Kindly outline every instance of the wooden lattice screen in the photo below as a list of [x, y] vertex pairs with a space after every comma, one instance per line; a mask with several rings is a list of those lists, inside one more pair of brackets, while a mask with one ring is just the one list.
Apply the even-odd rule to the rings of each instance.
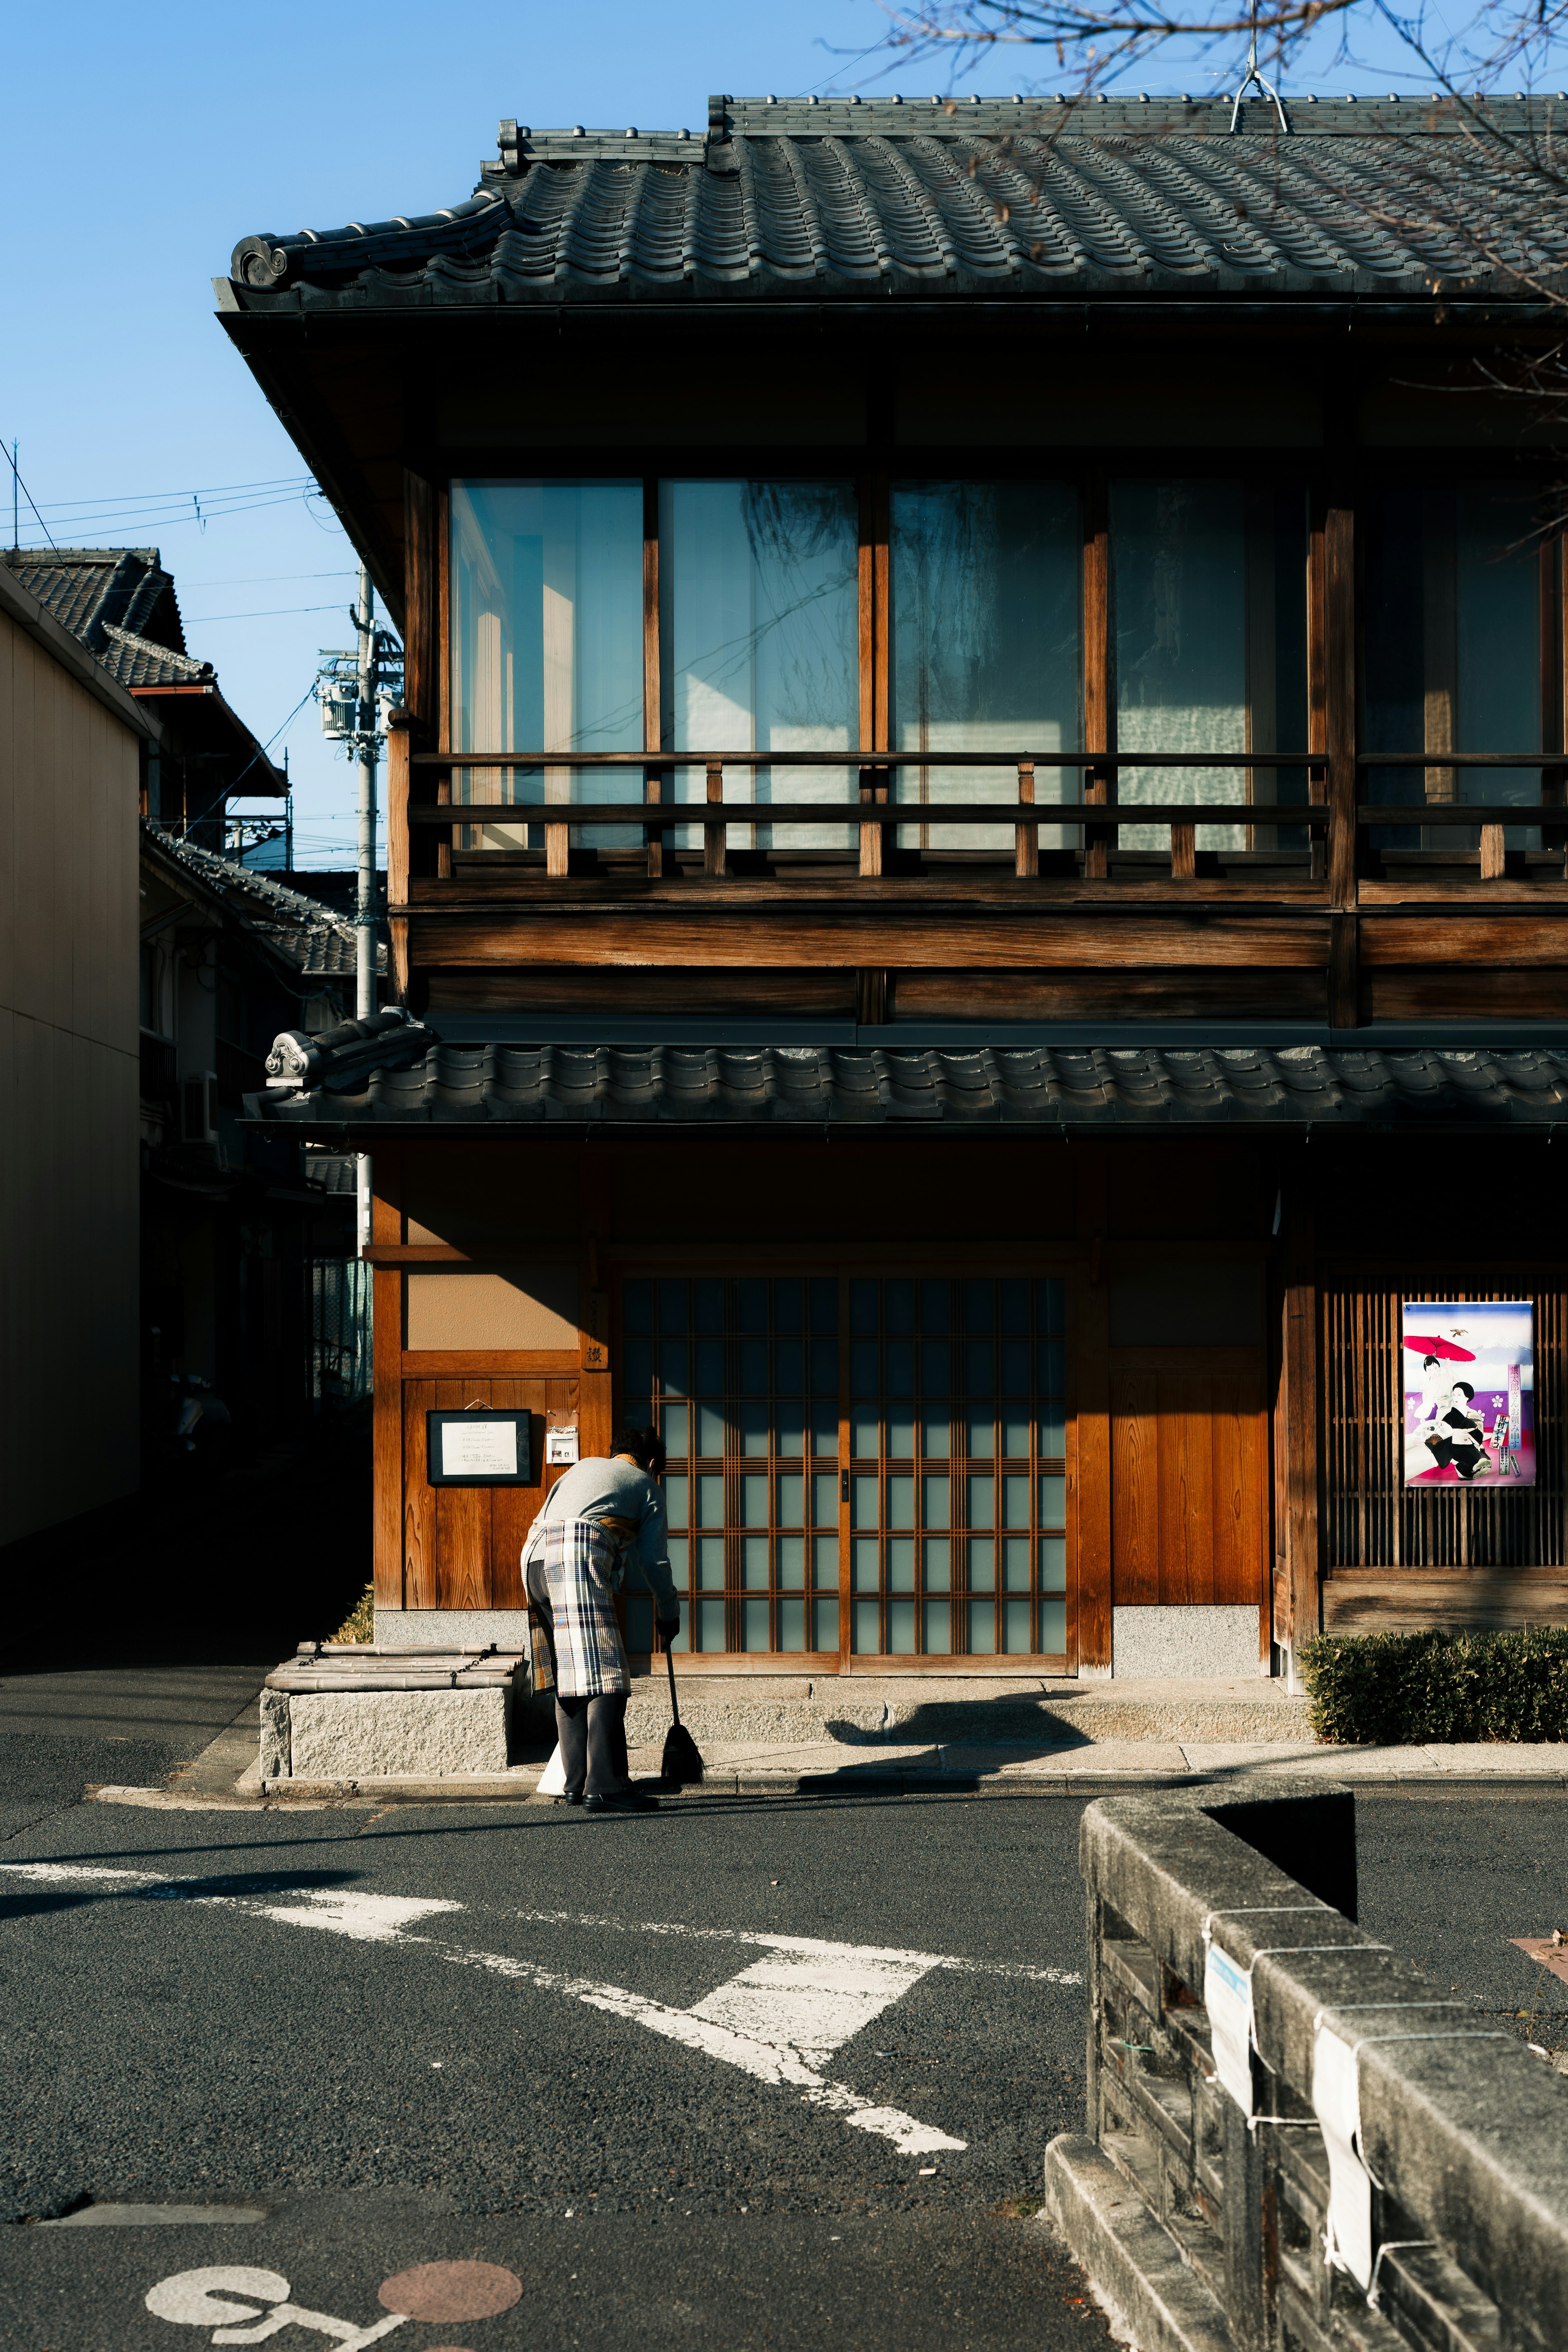
[[[1564, 1335], [1568, 1332], [1568, 1294], [1558, 1281], [1480, 1279], [1466, 1284], [1447, 1269], [1441, 1282], [1413, 1273], [1397, 1287], [1352, 1270], [1329, 1268], [1321, 1292], [1325, 1387], [1323, 1424], [1325, 1557], [1327, 1568], [1557, 1568], [1568, 1561], [1568, 1432], [1565, 1428]], [[1536, 1485], [1532, 1488], [1405, 1486], [1403, 1477], [1402, 1301], [1528, 1300], [1534, 1304]]]

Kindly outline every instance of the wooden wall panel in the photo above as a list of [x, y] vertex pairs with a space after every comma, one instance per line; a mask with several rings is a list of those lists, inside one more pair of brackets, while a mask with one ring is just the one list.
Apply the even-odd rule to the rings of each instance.
[[[1412, 967], [1363, 967], [1359, 983], [1363, 1019], [1387, 1021], [1521, 1019], [1562, 1019], [1568, 1016], [1568, 927], [1565, 923], [1560, 961], [1556, 964], [1499, 970], [1467, 965]], [[1445, 936], [1449, 917], [1442, 918]]]
[[1260, 1354], [1247, 1369], [1204, 1363], [1205, 1350], [1189, 1350], [1184, 1363], [1175, 1351], [1120, 1349], [1112, 1352], [1110, 1383], [1111, 1425], [1113, 1594], [1116, 1604], [1258, 1604], [1269, 1523]]
[[609, 970], [531, 964], [522, 970], [474, 972], [435, 972], [428, 974], [428, 1011], [433, 1021], [441, 1013], [506, 1012], [634, 1014], [642, 1018], [749, 1012], [777, 1017], [854, 1018], [855, 976], [852, 970], [824, 968], [752, 973], [734, 967], [712, 971], [698, 966], [651, 968], [628, 966]]
[[[476, 1487], [444, 1487], [434, 1490], [438, 1606], [476, 1610], [490, 1607], [490, 1489]], [[471, 1403], [490, 1403], [490, 1381], [469, 1377], [436, 1382], [434, 1404], [439, 1410], [462, 1410]]]

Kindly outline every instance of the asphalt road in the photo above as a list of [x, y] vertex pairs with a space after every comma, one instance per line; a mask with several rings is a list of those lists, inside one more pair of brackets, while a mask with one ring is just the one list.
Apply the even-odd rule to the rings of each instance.
[[[400, 2323], [397, 2352], [589, 2344], [803, 2347], [841, 2332], [871, 2347], [1045, 2347], [1107, 2342], [1105, 2325], [1040, 2223], [1026, 2218], [1047, 2140], [1082, 2116], [1082, 1897], [1075, 1863], [1079, 1800], [951, 1795], [698, 1801], [626, 1821], [540, 1806], [268, 1815], [181, 1812], [71, 1803], [55, 1743], [30, 1793], [31, 1740], [0, 1739], [8, 1834], [0, 1827], [0, 2113], [6, 2116], [0, 2212], [0, 2343], [45, 2352], [208, 2343], [224, 2314], [176, 2325], [144, 2306], [159, 2280], [214, 2264], [272, 2274], [230, 2308], [229, 2326], [265, 2317], [284, 2293], [308, 2315], [272, 2336], [285, 2350], [388, 2322], [377, 2291], [394, 2272], [448, 2259], [502, 2265], [522, 2282], [521, 2299], [500, 2316]], [[1372, 1799], [1361, 1805], [1363, 1914], [1368, 1927], [1538, 2040], [1568, 2036], [1568, 1989], [1539, 1978], [1505, 1939], [1565, 1923], [1558, 1798]], [[46, 2226], [88, 2200], [250, 2205], [262, 2220], [174, 2227]]]

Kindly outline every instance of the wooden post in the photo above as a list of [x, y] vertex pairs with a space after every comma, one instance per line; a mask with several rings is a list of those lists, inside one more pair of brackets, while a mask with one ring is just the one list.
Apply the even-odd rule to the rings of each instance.
[[[862, 823], [859, 827], [859, 871], [862, 876], [880, 877], [884, 871], [885, 824], [879, 821], [873, 823]], [[888, 799], [887, 769], [863, 764], [859, 771], [858, 800], [863, 808], [885, 804]]]
[[[1308, 745], [1312, 753], [1326, 753], [1325, 542], [1325, 502], [1320, 487], [1313, 488], [1310, 504], [1307, 592]], [[1313, 830], [1309, 833], [1310, 880], [1321, 885], [1326, 877], [1326, 845], [1322, 833]], [[1327, 797], [1326, 760], [1309, 765], [1308, 793], [1310, 805], [1323, 806]]]
[[1321, 1580], [1319, 1488], [1318, 1298], [1311, 1192], [1304, 1179], [1292, 1179], [1281, 1186], [1284, 1232], [1280, 1397], [1275, 1441], [1283, 1454], [1283, 1575], [1277, 1589], [1275, 1640], [1291, 1654], [1293, 1684], [1298, 1646], [1319, 1632]]
[[[1016, 829], [1016, 874], [1021, 877], [1038, 876], [1039, 871], [1038, 854], [1038, 824], [1033, 822], [1019, 824]], [[1017, 771], [1019, 803], [1026, 806], [1033, 804], [1035, 798], [1035, 765], [1031, 761], [1019, 761]]]
[[[410, 785], [410, 715], [405, 709], [394, 713], [387, 733], [387, 885], [389, 908], [395, 908], [407, 904], [410, 866], [410, 827], [407, 820]], [[400, 1006], [407, 1003], [409, 985], [408, 918], [392, 911], [388, 918], [390, 976], [393, 996]]]
[[[1082, 617], [1084, 695], [1084, 751], [1110, 752], [1115, 749], [1113, 658], [1110, 623], [1110, 578], [1107, 490], [1104, 477], [1095, 472], [1085, 480], [1083, 497]], [[1086, 825], [1084, 840], [1086, 878], [1107, 878], [1110, 832]], [[1116, 796], [1110, 771], [1089, 769], [1082, 772], [1082, 800], [1103, 804]]]
[[[721, 822], [718, 824], [707, 823], [704, 827], [704, 872], [709, 877], [722, 877], [726, 872], [726, 825]], [[706, 798], [709, 804], [723, 803], [722, 765], [720, 761], [709, 761], [706, 765]]]
[[1330, 905], [1334, 911], [1328, 972], [1328, 1017], [1331, 1027], [1353, 1028], [1359, 1022], [1358, 854], [1355, 709], [1354, 515], [1347, 488], [1338, 488], [1331, 494], [1324, 519], [1324, 721], [1330, 813], [1328, 869]]
[[1171, 874], [1173, 881], [1188, 881], [1195, 878], [1195, 821], [1178, 821], [1171, 824]]
[[1480, 877], [1483, 881], [1502, 879], [1506, 866], [1504, 828], [1501, 823], [1483, 823], [1479, 829], [1479, 865]]
[[[657, 477], [644, 481], [643, 568], [644, 729], [644, 748], [654, 752], [663, 748], [658, 513], [658, 486]], [[663, 877], [665, 834], [651, 830], [647, 837], [647, 873], [650, 880]], [[662, 779], [658, 770], [645, 770], [645, 799], [657, 805], [662, 798]]]
[[1112, 1671], [1111, 1435], [1110, 1412], [1109, 1300], [1105, 1265], [1107, 1212], [1107, 1160], [1102, 1146], [1072, 1147], [1077, 1184], [1077, 1227], [1082, 1258], [1076, 1284], [1076, 1344], [1073, 1350], [1076, 1395], [1068, 1469], [1070, 1507], [1077, 1512], [1077, 1671], [1082, 1677], [1105, 1677]]
[[[374, 1269], [373, 1311], [373, 1474], [374, 1582], [375, 1605], [396, 1609], [404, 1606], [404, 1483], [402, 1362], [404, 1273], [396, 1265]], [[374, 1154], [371, 1236], [375, 1244], [399, 1245], [404, 1240], [402, 1212], [402, 1156], [396, 1147], [382, 1148]]]

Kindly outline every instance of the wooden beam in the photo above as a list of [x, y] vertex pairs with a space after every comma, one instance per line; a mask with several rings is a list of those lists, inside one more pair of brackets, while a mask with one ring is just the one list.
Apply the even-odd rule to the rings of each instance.
[[1568, 1625], [1568, 1572], [1552, 1569], [1492, 1569], [1473, 1567], [1457, 1570], [1335, 1569], [1327, 1572], [1322, 1588], [1323, 1629], [1330, 1633], [1508, 1630], [1533, 1625]]
[[[1015, 871], [1021, 877], [1038, 876], [1038, 823], [1018, 824], [1016, 829]], [[1033, 761], [1022, 761], [1018, 764], [1018, 801], [1023, 805], [1031, 805], [1035, 803], [1036, 772]]]
[[1338, 910], [1330, 916], [1330, 944], [1327, 977], [1327, 1015], [1330, 1027], [1350, 1029], [1358, 1025], [1360, 992], [1359, 920], [1354, 911]]
[[[922, 905], [833, 915], [781, 909], [635, 907], [605, 913], [576, 907], [462, 920], [419, 913], [412, 920], [412, 953], [416, 966], [699, 966], [1041, 969], [1253, 966], [1324, 970], [1329, 953], [1329, 925], [1321, 914], [1228, 919], [1175, 907], [1166, 913], [1054, 915], [1032, 908], [1024, 920], [992, 913], [953, 914]], [[1535, 956], [1478, 956], [1477, 961], [1552, 961], [1564, 952], [1568, 921], [1524, 926], [1549, 937], [1552, 948]], [[1400, 962], [1428, 961], [1432, 951], [1430, 924], [1397, 924], [1399, 930], [1420, 930], [1426, 945], [1382, 959]], [[1453, 931], [1503, 932], [1511, 927], [1505, 919], [1489, 926], [1445, 918], [1445, 943]]]
[[436, 500], [432, 483], [406, 467], [404, 471], [404, 705], [433, 741], [439, 718], [438, 670], [440, 640], [438, 630], [439, 580], [435, 541]]
[[[726, 871], [727, 824], [721, 822], [705, 824], [703, 830], [705, 874], [710, 877], [722, 877]], [[709, 806], [723, 803], [723, 771], [721, 763], [710, 760], [706, 766], [706, 800]]]
[[[395, 907], [406, 903], [410, 867], [410, 832], [408, 812], [410, 782], [408, 726], [390, 725], [387, 733], [387, 884], [389, 903]], [[388, 919], [390, 980], [393, 996], [398, 1004], [406, 1004], [409, 982], [408, 917], [392, 914]]]

